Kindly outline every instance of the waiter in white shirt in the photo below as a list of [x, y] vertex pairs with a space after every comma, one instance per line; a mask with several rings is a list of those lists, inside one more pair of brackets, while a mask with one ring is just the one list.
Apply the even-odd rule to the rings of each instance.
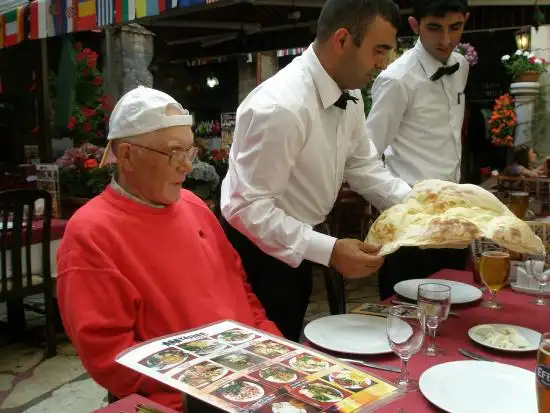
[[312, 287], [312, 263], [330, 266], [347, 277], [360, 277], [375, 273], [384, 261], [376, 254], [379, 248], [354, 239], [336, 239], [313, 228], [323, 222], [333, 206], [343, 181], [347, 181], [351, 188], [379, 208], [384, 209], [400, 201], [410, 188], [405, 182], [392, 176], [384, 167], [376, 150], [366, 134], [363, 102], [358, 88], [365, 86], [375, 68], [383, 68], [387, 64], [389, 52], [394, 46], [400, 14], [392, 0], [327, 0], [318, 19], [316, 40], [302, 55], [251, 92], [238, 108], [235, 132], [229, 158], [229, 171], [223, 182], [221, 197], [222, 223], [230, 240], [239, 253], [253, 289], [265, 308], [268, 318], [276, 323], [286, 337], [293, 340], [299, 339]]
[[[468, 17], [466, 0], [417, 0], [413, 5], [413, 17], [409, 17], [410, 26], [419, 37], [416, 45], [391, 64], [377, 77], [372, 88], [372, 107], [367, 120], [368, 135], [373, 141], [379, 153], [384, 154], [386, 165], [393, 174], [400, 177], [412, 186], [420, 180], [432, 178], [459, 182], [461, 165], [461, 134], [465, 104], [465, 90], [469, 69], [466, 59], [454, 51], [461, 38]], [[381, 299], [385, 299], [393, 294], [393, 284], [405, 279], [424, 278], [444, 268], [464, 269], [466, 262], [466, 250], [426, 250], [410, 247], [401, 249], [387, 257], [379, 275]]]

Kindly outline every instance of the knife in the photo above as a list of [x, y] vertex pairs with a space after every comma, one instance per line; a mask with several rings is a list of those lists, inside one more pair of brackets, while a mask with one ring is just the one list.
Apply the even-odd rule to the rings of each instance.
[[491, 360], [485, 357], [473, 352], [467, 350], [459, 347], [458, 352], [464, 356], [475, 360], [482, 361], [492, 362], [494, 360]]
[[[394, 304], [400, 305], [404, 305], [417, 306], [416, 304], [402, 301], [393, 299], [392, 302]], [[448, 315], [453, 316], [458, 318], [460, 317], [458, 313], [450, 311], [449, 311]]]
[[389, 371], [397, 373], [401, 373], [401, 369], [398, 367], [396, 367], [388, 365], [384, 365], [373, 363], [366, 362], [361, 360], [342, 358], [338, 358], [339, 361], [355, 364], [361, 365], [365, 367], [381, 370]]

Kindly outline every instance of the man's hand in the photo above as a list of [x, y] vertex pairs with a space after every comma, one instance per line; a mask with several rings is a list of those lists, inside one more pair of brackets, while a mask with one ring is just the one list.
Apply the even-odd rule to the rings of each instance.
[[370, 245], [356, 239], [339, 239], [336, 242], [331, 255], [329, 266], [348, 278], [360, 278], [374, 274], [382, 265], [384, 261], [384, 257], [376, 255], [381, 246]]

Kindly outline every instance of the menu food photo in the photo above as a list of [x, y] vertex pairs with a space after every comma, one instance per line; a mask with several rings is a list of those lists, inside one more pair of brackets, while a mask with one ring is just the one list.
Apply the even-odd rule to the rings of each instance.
[[228, 412], [289, 413], [303, 413], [332, 412], [350, 413], [358, 411], [370, 411], [400, 395], [396, 387], [384, 380], [350, 366], [322, 353], [236, 322], [227, 320], [153, 340], [137, 345], [118, 355], [117, 362], [196, 398]]

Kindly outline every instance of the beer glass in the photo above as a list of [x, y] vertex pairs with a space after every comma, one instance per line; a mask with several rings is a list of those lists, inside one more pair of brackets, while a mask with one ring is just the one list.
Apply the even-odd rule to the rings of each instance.
[[420, 351], [424, 340], [424, 329], [423, 320], [420, 315], [417, 307], [408, 305], [397, 305], [389, 308], [388, 313], [386, 329], [388, 341], [391, 349], [401, 360], [401, 375], [395, 382], [400, 390], [407, 392], [418, 389], [418, 383], [409, 378], [408, 367], [408, 362], [412, 356]]
[[536, 372], [536, 388], [539, 413], [546, 413], [550, 412], [550, 333], [545, 333], [542, 337], [540, 343], [537, 357]]
[[480, 275], [484, 284], [485, 284], [489, 291], [489, 299], [483, 302], [482, 306], [487, 308], [496, 309], [502, 308], [502, 305], [496, 301], [496, 295], [507, 283], [510, 273], [510, 256], [508, 252], [500, 251], [485, 251], [482, 255], [480, 263]]
[[524, 192], [517, 191], [509, 193], [510, 199], [510, 210], [520, 219], [524, 219], [528, 209], [529, 203], [529, 192]]
[[430, 341], [424, 353], [426, 356], [435, 356], [443, 352], [436, 346], [435, 339], [437, 330], [441, 322], [447, 319], [450, 308], [451, 300], [451, 288], [447, 285], [435, 283], [425, 283], [420, 285], [419, 284], [417, 301], [421, 316], [424, 324], [430, 337]]

